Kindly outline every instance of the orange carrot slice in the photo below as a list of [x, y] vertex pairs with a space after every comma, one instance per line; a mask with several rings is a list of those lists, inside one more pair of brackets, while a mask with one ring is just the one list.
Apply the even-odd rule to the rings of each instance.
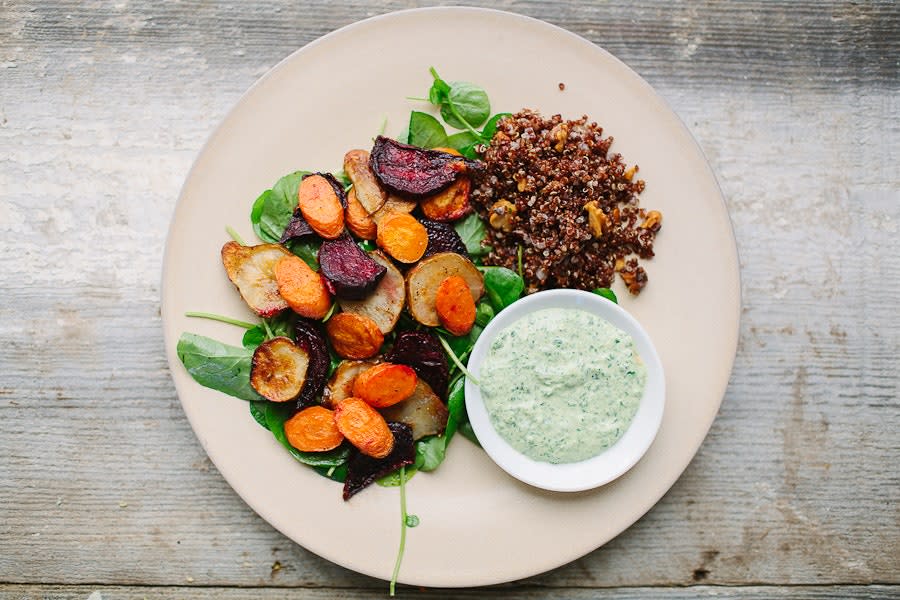
[[344, 358], [357, 359], [369, 358], [377, 354], [384, 341], [384, 337], [377, 325], [371, 318], [358, 314], [346, 312], [341, 312], [331, 317], [326, 326], [326, 331], [336, 353]]
[[313, 406], [300, 411], [284, 423], [284, 429], [287, 440], [296, 449], [307, 452], [321, 452], [333, 449], [341, 444], [344, 437], [338, 429], [334, 419], [333, 411], [321, 406]]
[[424, 254], [428, 241], [427, 231], [421, 223], [409, 214], [395, 213], [383, 218], [379, 223], [377, 229], [377, 244], [398, 261], [405, 263], [413, 263], [419, 260]]
[[334, 421], [341, 434], [365, 455], [375, 458], [384, 458], [393, 450], [394, 442], [394, 437], [382, 415], [363, 400], [352, 396], [340, 402], [334, 411]]
[[417, 379], [416, 372], [410, 367], [406, 365], [387, 363], [381, 363], [359, 374], [354, 381], [353, 390], [353, 395], [360, 398], [375, 408], [382, 408], [396, 404], [409, 398], [416, 389]]
[[352, 187], [347, 196], [347, 207], [345, 211], [345, 220], [347, 226], [353, 234], [362, 239], [373, 240], [376, 238], [377, 232], [375, 223], [358, 199], [356, 189]]
[[443, 280], [438, 288], [435, 300], [435, 308], [441, 324], [452, 334], [456, 336], [465, 335], [472, 329], [476, 315], [476, 307], [469, 286], [462, 277], [455, 275]]
[[331, 306], [331, 298], [320, 275], [314, 271], [299, 257], [291, 255], [280, 259], [275, 266], [274, 272], [279, 294], [285, 301], [291, 309], [301, 316], [313, 319], [321, 319], [326, 315]]
[[329, 181], [323, 176], [314, 174], [306, 177], [301, 181], [298, 190], [298, 205], [304, 217], [314, 231], [325, 239], [334, 239], [340, 236], [344, 228], [344, 209], [336, 192]]

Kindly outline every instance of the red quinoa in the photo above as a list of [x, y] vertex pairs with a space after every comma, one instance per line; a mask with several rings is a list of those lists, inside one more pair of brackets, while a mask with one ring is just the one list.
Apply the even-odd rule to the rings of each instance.
[[657, 211], [646, 211], [638, 205], [638, 195], [644, 188], [644, 181], [633, 179], [638, 167], [627, 168], [620, 154], [609, 154], [612, 137], [603, 138], [601, 127], [585, 118], [565, 122], [559, 114], [545, 119], [535, 112], [525, 109], [498, 122], [497, 132], [483, 156], [486, 168], [479, 176], [472, 193], [472, 203], [479, 215], [489, 222], [487, 244], [493, 248], [483, 262], [517, 270], [519, 247], [522, 251], [524, 277], [528, 292], [557, 287], [591, 289], [610, 286], [617, 271], [632, 294], [638, 294], [647, 282], [647, 276], [637, 259], [653, 258], [653, 240], [660, 228], [661, 214]]

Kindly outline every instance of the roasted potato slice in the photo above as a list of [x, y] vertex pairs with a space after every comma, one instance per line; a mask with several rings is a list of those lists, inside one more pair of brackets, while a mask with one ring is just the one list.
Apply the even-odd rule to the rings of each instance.
[[263, 342], [254, 352], [251, 363], [250, 384], [263, 397], [274, 402], [288, 402], [299, 396], [305, 382], [309, 363], [309, 355], [289, 338], [279, 336]]
[[228, 277], [237, 288], [241, 296], [254, 312], [265, 319], [271, 317], [288, 308], [287, 302], [280, 296], [275, 275], [275, 265], [285, 256], [293, 256], [287, 249], [278, 244], [264, 244], [253, 246], [243, 246], [231, 240], [223, 246], [221, 252], [222, 261]]
[[369, 152], [360, 149], [351, 150], [345, 154], [343, 164], [344, 171], [353, 183], [357, 200], [370, 215], [374, 213], [384, 205], [387, 199], [387, 195], [378, 182], [369, 165]]
[[392, 331], [398, 320], [405, 304], [405, 282], [402, 273], [396, 268], [391, 260], [379, 251], [370, 251], [369, 257], [387, 270], [385, 274], [378, 284], [373, 293], [363, 300], [352, 300], [338, 299], [342, 311], [368, 316], [376, 323], [380, 330], [385, 335]]
[[459, 254], [448, 252], [435, 254], [420, 261], [406, 276], [407, 301], [411, 315], [419, 322], [427, 326], [435, 327], [441, 324], [436, 308], [436, 296], [439, 287], [444, 280], [451, 276], [457, 275], [463, 278], [469, 287], [473, 299], [476, 303], [484, 292], [483, 277], [473, 263]]
[[371, 215], [372, 220], [377, 224], [386, 217], [392, 214], [399, 213], [408, 214], [412, 212], [419, 203], [414, 200], [406, 199], [391, 193], [382, 207]]
[[379, 410], [388, 421], [405, 423], [412, 428], [414, 441], [426, 436], [443, 432], [446, 426], [449, 415], [448, 409], [427, 383], [419, 379], [412, 395], [406, 400]]
[[367, 360], [344, 360], [340, 363], [325, 387], [322, 403], [324, 406], [332, 408], [337, 405], [340, 401], [353, 396], [353, 386], [357, 375], [379, 363], [380, 361], [373, 359]]

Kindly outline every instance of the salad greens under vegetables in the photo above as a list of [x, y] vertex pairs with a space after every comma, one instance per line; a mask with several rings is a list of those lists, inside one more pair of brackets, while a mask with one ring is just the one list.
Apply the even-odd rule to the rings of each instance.
[[[297, 315], [295, 305], [274, 303], [271, 298], [256, 306], [245, 296], [244, 289], [232, 278], [261, 320], [256, 324], [212, 313], [190, 312], [187, 316], [217, 320], [245, 329], [240, 348], [186, 331], [178, 341], [177, 352], [189, 375], [202, 385], [248, 402], [251, 417], [274, 436], [296, 460], [335, 481], [345, 482], [358, 450], [345, 441], [327, 451], [304, 451], [292, 446], [286, 425], [301, 409], [296, 402], [273, 402], [264, 397], [265, 391], [252, 376], [254, 356], [274, 340], [288, 340], [287, 345], [304, 348], [297, 327], [299, 319], [310, 319], [310, 314]], [[405, 543], [406, 528], [418, 525], [418, 517], [406, 513], [405, 483], [418, 472], [435, 471], [445, 458], [449, 443], [457, 432], [478, 444], [466, 415], [464, 391], [467, 359], [482, 330], [494, 316], [521, 296], [525, 288], [521, 274], [502, 267], [481, 266], [481, 259], [491, 250], [482, 244], [486, 236], [485, 223], [468, 209], [465, 217], [452, 219], [452, 231], [482, 276], [484, 294], [474, 306], [474, 316], [466, 333], [454, 336], [450, 322], [425, 325], [421, 316], [403, 311], [384, 338], [381, 355], [405, 332], [424, 331], [436, 336], [446, 356], [448, 378], [441, 398], [446, 404], [446, 424], [441, 432], [423, 436], [415, 441], [412, 460], [377, 478], [378, 485], [401, 487], [401, 542], [390, 590], [393, 595]], [[297, 197], [305, 177], [313, 175], [329, 178], [345, 211], [353, 210], [346, 200], [358, 200], [364, 209], [372, 194], [363, 181], [342, 170], [332, 176], [298, 170], [279, 179], [271, 188], [262, 192], [251, 205], [250, 220], [254, 233], [268, 248], [275, 245], [276, 257], [297, 256], [313, 271], [320, 273], [327, 285], [334, 277], [345, 283], [323, 256], [324, 244], [335, 244], [317, 234], [319, 213], [301, 213]], [[492, 114], [486, 90], [468, 82], [446, 82], [431, 68], [433, 80], [427, 99], [437, 109], [443, 122], [431, 114], [413, 110], [399, 141], [422, 149], [451, 148], [467, 159], [476, 160], [494, 135], [498, 121], [510, 113]], [[390, 239], [382, 240], [381, 225], [388, 218], [376, 210], [369, 212], [379, 227], [378, 244], [357, 234], [350, 238], [365, 257], [380, 247], [401, 262], [410, 262], [391, 252]], [[229, 256], [245, 262], [272, 260], [252, 252], [257, 246], [248, 246], [230, 227], [226, 228], [234, 241]], [[322, 367], [331, 378], [344, 362], [330, 343]], [[343, 312], [336, 297], [326, 311], [317, 311], [315, 320], [325, 323]], [[351, 253], [345, 244], [336, 255], [340, 257]], [[352, 294], [359, 290], [355, 283], [345, 288]], [[309, 354], [310, 370], [314, 355]]]

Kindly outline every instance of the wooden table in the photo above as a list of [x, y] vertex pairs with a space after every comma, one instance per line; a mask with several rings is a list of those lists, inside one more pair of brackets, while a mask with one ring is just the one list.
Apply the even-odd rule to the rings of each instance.
[[[207, 136], [245, 89], [288, 53], [337, 27], [383, 12], [416, 6], [418, 2], [362, 1], [339, 7], [327, 2], [100, 2], [0, 1], [0, 333], [0, 598], [366, 598], [383, 596], [386, 585], [322, 560], [283, 537], [246, 506], [210, 464], [181, 411], [164, 358], [159, 306], [160, 262], [170, 215], [188, 168]], [[732, 217], [741, 257], [744, 301], [741, 340], [731, 384], [712, 430], [690, 467], [655, 509], [618, 538], [574, 563], [527, 580], [483, 590], [433, 591], [403, 588], [404, 597], [483, 598], [895, 598], [900, 596], [900, 413], [898, 409], [900, 236], [900, 5], [892, 2], [644, 2], [637, 4], [536, 1], [480, 3], [527, 14], [565, 27], [608, 49], [640, 73], [665, 97], [698, 139], [720, 180]]]

